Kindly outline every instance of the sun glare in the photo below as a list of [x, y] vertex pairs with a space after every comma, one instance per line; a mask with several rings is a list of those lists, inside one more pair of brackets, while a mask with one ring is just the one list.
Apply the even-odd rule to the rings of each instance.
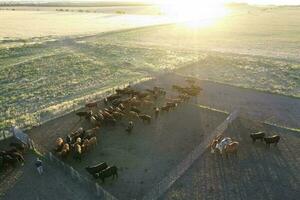
[[159, 3], [162, 13], [166, 15], [175, 21], [180, 22], [192, 27], [200, 27], [207, 26], [211, 25], [219, 19], [227, 15], [229, 12], [224, 6], [223, 4], [217, 1], [212, 2], [208, 0], [165, 0], [164, 3]]

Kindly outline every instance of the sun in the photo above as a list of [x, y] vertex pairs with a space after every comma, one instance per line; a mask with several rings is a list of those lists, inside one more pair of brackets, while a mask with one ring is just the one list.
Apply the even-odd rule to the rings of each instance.
[[220, 1], [198, 0], [166, 0], [162, 2], [164, 3], [159, 3], [162, 13], [169, 17], [173, 20], [178, 22], [182, 22], [190, 26], [198, 27], [205, 26], [212, 24], [222, 17], [226, 16], [229, 12]]

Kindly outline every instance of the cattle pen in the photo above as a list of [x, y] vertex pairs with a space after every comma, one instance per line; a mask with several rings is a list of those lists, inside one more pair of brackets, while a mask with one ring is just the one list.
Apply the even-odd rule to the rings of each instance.
[[[81, 120], [72, 112], [57, 119], [52, 120], [26, 131], [35, 142], [37, 148], [46, 155], [47, 161], [55, 166], [55, 170], [63, 171], [67, 177], [82, 185], [96, 197], [106, 199], [218, 199], [295, 199], [299, 194], [300, 151], [298, 147], [300, 136], [298, 132], [261, 122], [257, 123], [241, 114], [238, 109], [231, 112], [219, 110], [214, 106], [200, 105], [199, 101], [203, 98], [201, 95], [167, 113], [163, 113], [149, 124], [136, 121], [134, 129], [131, 134], [126, 133], [126, 123], [121, 122], [114, 126], [100, 128], [98, 145], [82, 158], [81, 162], [74, 160], [70, 158], [63, 160], [52, 153], [56, 137], [65, 136], [73, 129], [79, 127], [90, 128], [91, 124], [85, 120]], [[226, 157], [216, 154], [211, 154], [207, 147], [214, 136], [221, 133], [234, 138], [241, 143], [237, 157]], [[119, 179], [108, 178], [104, 183], [98, 179], [94, 179], [84, 168], [102, 162], [106, 162], [110, 165], [116, 165], [119, 169]], [[249, 135], [253, 132], [261, 130], [265, 131], [269, 134], [276, 133], [281, 135], [282, 139], [277, 147], [272, 146], [268, 150], [263, 142], [257, 141], [254, 145]], [[168, 84], [165, 83], [170, 80], [152, 79], [134, 87], [141, 89], [152, 87], [156, 85], [166, 88], [167, 92], [172, 95], [171, 84], [181, 82], [182, 78]], [[21, 197], [9, 190], [9, 199], [16, 199]], [[22, 193], [30, 193], [29, 190]]]

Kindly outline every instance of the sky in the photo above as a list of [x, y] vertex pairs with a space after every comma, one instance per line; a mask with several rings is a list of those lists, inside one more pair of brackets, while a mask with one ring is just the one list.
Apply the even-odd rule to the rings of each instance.
[[[208, 1], [212, 2], [215, 1], [225, 3], [235, 2], [239, 2], [253, 4], [264, 4], [283, 5], [300, 5], [300, 0], [197, 0], [200, 1]], [[63, 1], [74, 1], [78, 2], [79, 1], [83, 2], [96, 1], [100, 1], [98, 2], [105, 1], [109, 1], [126, 2], [130, 1], [137, 2], [155, 2], [169, 1], [167, 0], [0, 0], [0, 2], [50, 2], [54, 1], [58, 2]], [[176, 1], [186, 1], [184, 0], [173, 0]]]

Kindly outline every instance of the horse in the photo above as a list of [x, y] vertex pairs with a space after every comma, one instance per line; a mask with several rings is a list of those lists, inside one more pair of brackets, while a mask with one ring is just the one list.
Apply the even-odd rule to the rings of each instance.
[[278, 135], [274, 135], [270, 137], [265, 137], [264, 140], [266, 144], [266, 147], [270, 147], [270, 144], [274, 143], [275, 145], [276, 146], [280, 139], [280, 136]]
[[250, 136], [252, 139], [254, 144], [256, 140], [259, 139], [263, 142], [264, 136], [265, 138], [265, 133], [263, 132], [259, 132], [255, 133], [251, 133]]
[[85, 168], [87, 172], [94, 176], [95, 176], [95, 174], [100, 172], [108, 167], [107, 163], [105, 162], [92, 166], [89, 166]]
[[118, 170], [116, 166], [111, 166], [109, 167], [108, 167], [100, 172], [95, 174], [95, 178], [100, 178], [104, 184], [105, 181], [105, 178], [107, 178], [111, 176], [113, 176], [113, 178], [118, 177]]
[[151, 121], [152, 117], [148, 115], [144, 114], [140, 114], [139, 117], [139, 118], [143, 120], [143, 122], [146, 122], [151, 123]]

